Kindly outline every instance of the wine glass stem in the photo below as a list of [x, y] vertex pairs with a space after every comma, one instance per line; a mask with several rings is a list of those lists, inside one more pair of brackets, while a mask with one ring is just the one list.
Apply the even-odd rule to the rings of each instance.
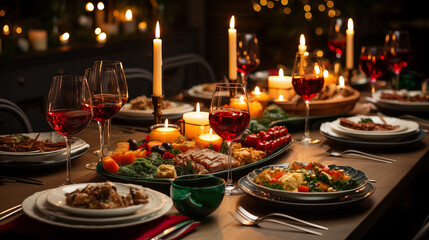
[[66, 164], [66, 180], [64, 184], [65, 185], [73, 184], [72, 180], [71, 179], [71, 161], [70, 157], [71, 153], [71, 137], [69, 137], [65, 136], [66, 144], [67, 157]]
[[104, 155], [103, 148], [104, 150], [104, 126], [105, 122], [101, 121], [98, 121], [99, 130], [100, 134], [100, 148], [99, 161], [101, 161]]
[[371, 87], [371, 97], [374, 97], [375, 89], [376, 78], [372, 78], [370, 79]]
[[246, 80], [247, 76], [245, 73], [240, 73], [240, 79], [241, 83], [246, 84], [247, 82], [247, 78]]
[[310, 101], [306, 100], [305, 103], [305, 129], [304, 136], [305, 138], [309, 138], [310, 137], [309, 124], [309, 115], [310, 105]]
[[227, 177], [226, 188], [231, 188], [233, 187], [232, 174], [232, 165], [231, 161], [232, 149], [232, 141], [227, 141], [228, 149], [228, 166]]
[[109, 152], [111, 148], [110, 142], [111, 136], [111, 119], [107, 120], [107, 132], [106, 147]]
[[399, 71], [395, 71], [395, 84], [394, 82], [395, 86], [395, 89], [398, 90], [399, 90], [399, 83], [400, 73]]

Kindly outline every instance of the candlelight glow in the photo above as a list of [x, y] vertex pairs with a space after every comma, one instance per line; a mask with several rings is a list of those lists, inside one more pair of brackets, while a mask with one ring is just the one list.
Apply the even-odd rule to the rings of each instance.
[[260, 90], [258, 86], [256, 86], [254, 90], [254, 94], [260, 95], [258, 94], [260, 94]]
[[324, 70], [323, 73], [324, 78], [327, 79], [329, 75], [329, 74], [328, 70]]
[[300, 39], [300, 45], [303, 46], [306, 44], [305, 39], [305, 38], [304, 34], [301, 34]]
[[97, 5], [97, 9], [101, 11], [102, 10], [103, 10], [105, 6], [104, 6], [103, 2], [99, 2]]
[[107, 37], [106, 33], [102, 32], [98, 35], [97, 36], [97, 41], [101, 43], [104, 43], [106, 41]]
[[147, 22], [145, 21], [143, 21], [138, 24], [138, 28], [141, 30], [143, 30], [147, 29]]
[[350, 17], [348, 20], [348, 30], [349, 30], [353, 31], [354, 29], [353, 21]]
[[343, 76], [340, 76], [339, 79], [339, 86], [340, 88], [344, 88], [345, 86], [345, 81]]
[[211, 139], [212, 137], [212, 129], [211, 127], [209, 131], [210, 137]]
[[231, 18], [230, 23], [230, 27], [232, 30], [235, 26], [235, 19], [234, 14]]
[[168, 119], [166, 119], [165, 122], [164, 127], [167, 128], [168, 128]]
[[314, 70], [315, 70], [315, 74], [319, 74], [320, 73], [320, 69], [318, 65], [315, 65]]
[[64, 42], [68, 41], [68, 40], [70, 36], [71, 35], [67, 32], [66, 32], [59, 36], [60, 41]]
[[22, 32], [22, 28], [21, 27], [17, 27], [15, 31], [17, 34], [21, 34]]
[[244, 102], [244, 96], [240, 96], [240, 102]]
[[101, 28], [96, 28], [94, 32], [95, 32], [96, 35], [99, 35], [101, 32]]
[[199, 113], [200, 111], [200, 105], [198, 101], [196, 107], [196, 112]]
[[284, 71], [281, 67], [279, 70], [279, 77], [284, 77]]
[[159, 21], [157, 21], [156, 26], [155, 36], [158, 40], [160, 37], [160, 32]]
[[10, 33], [10, 29], [8, 25], [4, 25], [3, 27], [3, 31], [4, 35], [9, 35]]
[[127, 21], [131, 21], [133, 17], [133, 15], [131, 9], [129, 9], [126, 11], [125, 18]]
[[283, 95], [281, 93], [279, 96], [279, 101], [283, 101], [284, 99]]
[[90, 12], [94, 10], [94, 5], [90, 2], [88, 2], [85, 7], [86, 11]]

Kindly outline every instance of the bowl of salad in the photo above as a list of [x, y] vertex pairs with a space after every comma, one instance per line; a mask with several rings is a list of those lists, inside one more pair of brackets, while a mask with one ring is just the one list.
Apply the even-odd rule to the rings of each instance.
[[316, 162], [295, 162], [279, 165], [271, 165], [256, 169], [247, 175], [248, 179], [263, 192], [275, 196], [280, 197], [287, 201], [294, 202], [326, 202], [338, 200], [351, 193], [359, 191], [366, 185], [368, 179], [365, 173], [348, 166], [326, 165]]

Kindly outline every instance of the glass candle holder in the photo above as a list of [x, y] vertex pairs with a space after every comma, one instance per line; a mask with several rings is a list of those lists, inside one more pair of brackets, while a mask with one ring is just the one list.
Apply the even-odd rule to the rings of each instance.
[[181, 136], [180, 129], [180, 127], [176, 125], [172, 124], [155, 124], [157, 125], [153, 125], [150, 127], [151, 133], [150, 131], [149, 137], [150, 141], [155, 141], [168, 142], [173, 143], [177, 138]]

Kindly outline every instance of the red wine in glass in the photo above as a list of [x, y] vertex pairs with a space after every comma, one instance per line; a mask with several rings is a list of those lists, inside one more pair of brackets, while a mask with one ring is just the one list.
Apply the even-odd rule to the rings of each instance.
[[346, 41], [344, 40], [328, 40], [328, 48], [337, 55], [342, 56], [344, 52], [346, 44]]
[[305, 100], [310, 100], [317, 94], [321, 91], [324, 85], [324, 78], [322, 77], [303, 77], [297, 76], [293, 78], [292, 83], [293, 86], [295, 91], [296, 92]]
[[250, 116], [249, 112], [243, 111], [233, 108], [219, 108], [209, 114], [209, 121], [210, 125], [215, 132], [224, 139], [228, 141], [232, 141], [238, 138], [247, 128], [249, 124], [250, 120]]
[[237, 70], [241, 73], [245, 74], [246, 75], [258, 66], [259, 65], [255, 62], [248, 61], [245, 59], [240, 59], [242, 60], [237, 60]]
[[386, 73], [388, 68], [388, 64], [387, 60], [385, 56], [381, 55], [382, 56], [370, 56], [372, 57], [365, 56], [361, 56], [360, 59], [360, 66], [362, 71], [369, 77], [371, 81], [374, 81], [381, 76]]
[[93, 96], [92, 100], [93, 104], [93, 120], [103, 122], [111, 118], [117, 114], [121, 108], [122, 104], [116, 100], [118, 99], [117, 95], [109, 94], [98, 94]]
[[403, 68], [407, 66], [410, 59], [410, 53], [409, 49], [396, 49], [395, 52], [395, 54], [393, 54], [389, 51], [387, 51], [387, 56], [389, 60], [389, 62], [395, 72], [395, 73], [399, 73], [402, 69]]
[[91, 121], [91, 110], [76, 110], [58, 109], [60, 110], [47, 111], [47, 119], [51, 127], [60, 134], [66, 136], [72, 136], [78, 133], [85, 128], [87, 124]]

